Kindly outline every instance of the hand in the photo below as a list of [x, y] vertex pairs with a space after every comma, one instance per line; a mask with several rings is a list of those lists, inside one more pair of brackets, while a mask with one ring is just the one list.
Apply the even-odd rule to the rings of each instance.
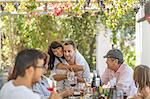
[[80, 73], [79, 72], [75, 72], [75, 76], [80, 77]]
[[74, 71], [73, 70], [71, 65], [66, 65], [66, 70], [70, 71]]
[[63, 97], [65, 97], [70, 96], [74, 94], [74, 90], [72, 89], [67, 89], [59, 94]]
[[84, 66], [76, 65], [72, 65], [73, 70], [76, 72], [80, 71], [84, 71], [84, 67], [83, 69]]
[[85, 82], [84, 78], [77, 76], [77, 82], [85, 83]]
[[141, 93], [144, 97], [148, 97], [150, 94], [150, 88], [148, 86], [144, 86], [146, 87], [142, 88]]
[[47, 99], [62, 99], [62, 98], [58, 93], [54, 92], [52, 93], [51, 93], [50, 97]]
[[133, 99], [143, 99], [143, 97], [140, 93], [136, 93], [138, 94], [134, 95]]

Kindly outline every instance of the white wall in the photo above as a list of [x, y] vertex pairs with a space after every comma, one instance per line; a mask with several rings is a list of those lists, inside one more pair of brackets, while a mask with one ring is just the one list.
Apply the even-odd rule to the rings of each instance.
[[[148, 65], [150, 68], [150, 23], [149, 25], [147, 21], [143, 21], [145, 22], [137, 23], [136, 24], [136, 58], [137, 56], [136, 61], [136, 65], [143, 64]], [[136, 16], [136, 18], [137, 20], [142, 17], [144, 16], [144, 9], [142, 6]]]
[[101, 24], [99, 24], [97, 28], [96, 39], [96, 70], [98, 70], [100, 74], [100, 77], [102, 75], [106, 67], [107, 67], [106, 60], [106, 59], [102, 57], [106, 55], [106, 54], [111, 48], [112, 47], [110, 41], [109, 35], [108, 35], [106, 30], [104, 26]]

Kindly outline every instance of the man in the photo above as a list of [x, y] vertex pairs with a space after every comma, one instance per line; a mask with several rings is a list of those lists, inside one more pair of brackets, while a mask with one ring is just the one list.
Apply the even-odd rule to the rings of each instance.
[[69, 40], [65, 42], [63, 46], [64, 50], [64, 56], [68, 64], [72, 66], [71, 67], [75, 70], [73, 71], [83, 70], [83, 78], [78, 76], [77, 78], [79, 82], [88, 82], [90, 79], [90, 71], [88, 63], [86, 61], [82, 55], [77, 51], [76, 46], [74, 42], [70, 40]]
[[144, 17], [139, 19], [137, 22], [141, 22], [147, 20], [150, 25], [150, 2], [147, 2], [144, 7], [145, 16]]
[[[2, 88], [0, 92], [0, 99], [33, 99], [41, 99], [41, 98], [38, 94], [33, 92], [32, 89], [32, 85], [39, 81], [40, 81], [42, 73], [42, 68], [44, 67], [44, 63], [45, 55], [40, 51], [33, 49], [25, 49], [18, 53], [16, 58], [15, 61], [14, 71], [15, 71], [13, 75], [14, 75], [13, 79], [7, 82]], [[51, 97], [50, 95], [49, 99], [60, 99], [60, 97], [59, 95], [55, 93], [51, 93]]]
[[136, 94], [137, 88], [136, 90], [135, 84], [133, 78], [133, 72], [132, 68], [128, 66], [125, 64], [123, 64], [124, 61], [122, 52], [120, 50], [116, 49], [113, 49], [109, 51], [104, 57], [105, 58], [107, 58], [106, 64], [107, 62], [107, 67], [103, 75], [102, 76], [102, 80], [103, 84], [108, 85], [106, 84], [110, 84], [112, 87], [115, 86], [119, 89], [120, 89], [129, 94], [129, 96], [134, 96], [132, 95]]

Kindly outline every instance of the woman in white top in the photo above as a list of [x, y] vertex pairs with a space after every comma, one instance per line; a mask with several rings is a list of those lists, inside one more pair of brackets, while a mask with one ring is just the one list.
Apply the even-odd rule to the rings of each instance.
[[[60, 62], [61, 63], [66, 64], [67, 66], [67, 62], [66, 62], [64, 57], [63, 54], [63, 47], [61, 43], [57, 41], [53, 41], [50, 45], [48, 49], [48, 53], [50, 57], [49, 60], [48, 65], [48, 69], [52, 70], [51, 71], [51, 76], [53, 76], [53, 77], [56, 81], [60, 81], [67, 78], [65, 76], [67, 75], [61, 75], [64, 74], [60, 72], [58, 73], [57, 72], [58, 68], [56, 71], [56, 69]], [[55, 75], [56, 73], [59, 74], [62, 74], [60, 75]]]
[[[73, 70], [74, 72], [83, 71], [84, 69], [84, 67], [76, 64], [72, 65], [69, 65], [66, 61], [63, 54], [64, 53], [63, 51], [63, 47], [61, 43], [57, 41], [53, 41], [50, 45], [48, 49], [48, 53], [50, 57], [48, 64], [49, 66], [49, 70], [50, 68], [52, 72], [51, 75], [57, 82], [58, 80], [58, 84], [57, 85], [61, 87], [63, 90], [62, 86], [65, 87], [67, 87], [62, 85], [63, 84], [67, 85], [65, 81], [66, 78], [67, 80], [67, 71], [69, 71]], [[85, 60], [81, 54], [77, 51], [76, 52], [77, 57], [78, 55], [77, 59], [83, 60], [83, 59]]]

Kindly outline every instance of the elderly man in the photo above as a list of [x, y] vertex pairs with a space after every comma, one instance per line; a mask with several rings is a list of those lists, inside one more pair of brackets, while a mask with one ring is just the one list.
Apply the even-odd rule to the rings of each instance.
[[141, 22], [147, 20], [150, 25], [150, 2], [147, 2], [144, 7], [145, 16], [144, 17], [139, 19], [137, 22]]
[[124, 60], [123, 59], [123, 55], [121, 51], [117, 49], [113, 49], [109, 51], [104, 57], [105, 58], [107, 58], [106, 64], [107, 62], [107, 67], [103, 75], [102, 76], [102, 80], [103, 84], [108, 84], [109, 82], [111, 86], [115, 86], [119, 89], [123, 90], [125, 92], [130, 93], [129, 96], [133, 96], [137, 91], [133, 78], [133, 72], [132, 68], [128, 66], [125, 64], [123, 64]]

